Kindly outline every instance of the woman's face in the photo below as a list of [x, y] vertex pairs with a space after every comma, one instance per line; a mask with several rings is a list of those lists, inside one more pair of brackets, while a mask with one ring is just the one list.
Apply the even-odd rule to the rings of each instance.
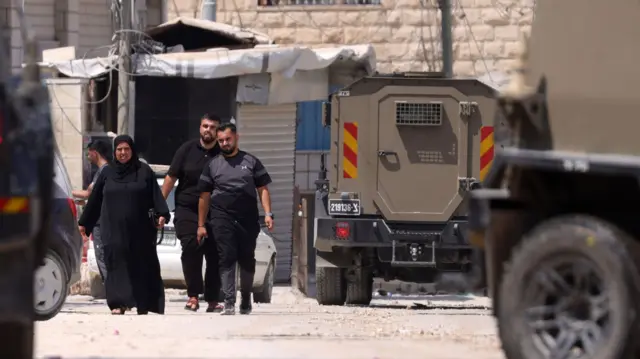
[[132, 150], [128, 143], [124, 142], [119, 144], [118, 144], [115, 151], [116, 159], [121, 163], [126, 163], [130, 161], [132, 156]]

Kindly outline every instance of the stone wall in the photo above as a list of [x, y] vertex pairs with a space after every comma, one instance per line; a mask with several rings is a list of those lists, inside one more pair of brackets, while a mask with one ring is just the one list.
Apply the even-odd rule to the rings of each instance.
[[105, 48], [98, 48], [112, 43], [113, 26], [110, 8], [105, 0], [75, 0], [80, 3], [79, 10], [79, 28], [80, 30], [76, 54], [79, 58], [84, 56], [89, 57], [104, 56], [109, 51]]
[[[104, 46], [112, 43], [113, 28], [109, 2], [104, 0], [30, 0], [25, 2], [25, 13], [27, 22], [30, 28], [35, 31], [36, 38], [40, 41], [40, 49], [45, 49], [63, 46], [76, 46], [76, 56], [81, 57], [86, 54], [87, 57], [104, 56], [107, 51]], [[17, 12], [13, 7], [13, 0], [0, 0], [0, 20], [2, 25], [11, 29], [8, 40], [11, 47], [12, 65], [14, 71], [19, 71], [23, 62], [22, 48], [23, 44], [19, 29], [20, 23]], [[162, 0], [146, 0], [146, 7], [141, 1], [142, 7], [147, 9], [146, 25], [151, 26], [160, 24], [162, 20], [161, 14]]]
[[[435, 0], [382, 0], [380, 5], [301, 5], [257, 6], [257, 0], [218, 0], [217, 21], [265, 32], [282, 44], [300, 43], [314, 46], [368, 43], [372, 43], [376, 49], [380, 71], [437, 70], [441, 67], [440, 16]], [[530, 29], [533, 11], [532, 0], [453, 0], [454, 73], [460, 76], [476, 76], [488, 71], [509, 69], [517, 54], [519, 34]], [[193, 16], [198, 8], [191, 7], [192, 0], [176, 0], [180, 12], [168, 13], [169, 17], [178, 13], [183, 16]]]

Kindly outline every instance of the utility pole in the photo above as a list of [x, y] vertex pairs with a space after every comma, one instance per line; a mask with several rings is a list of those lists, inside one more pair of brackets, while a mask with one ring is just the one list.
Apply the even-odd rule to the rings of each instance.
[[443, 71], [446, 77], [450, 78], [453, 77], [453, 45], [452, 36], [451, 5], [451, 0], [439, 0], [439, 4], [441, 13], [441, 31], [442, 51]]
[[201, 18], [207, 20], [212, 21], [216, 21], [216, 10], [217, 4], [216, 0], [204, 0], [203, 5]]
[[130, 87], [129, 83], [131, 78], [131, 42], [132, 32], [127, 30], [132, 30], [133, 22], [134, 0], [120, 0], [121, 12], [121, 20], [120, 29], [119, 37], [118, 81], [118, 91], [117, 134], [129, 134], [129, 123], [131, 119], [130, 106], [129, 102], [130, 98]]

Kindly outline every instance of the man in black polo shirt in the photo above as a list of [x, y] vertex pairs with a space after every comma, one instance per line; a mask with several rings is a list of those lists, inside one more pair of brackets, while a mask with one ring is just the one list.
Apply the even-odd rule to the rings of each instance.
[[[181, 242], [182, 250], [181, 260], [189, 299], [185, 306], [187, 310], [196, 311], [200, 308], [198, 297], [202, 292], [208, 304], [207, 312], [218, 312], [223, 309], [218, 304], [220, 289], [220, 281], [217, 249], [214, 243], [204, 243], [200, 246], [196, 236], [198, 227], [198, 202], [200, 194], [197, 188], [199, 178], [204, 168], [212, 158], [218, 155], [220, 150], [215, 139], [215, 132], [220, 123], [220, 118], [214, 115], [206, 114], [201, 118], [200, 127], [200, 138], [188, 141], [179, 148], [175, 154], [162, 187], [162, 192], [165, 200], [178, 180], [178, 185], [175, 196], [176, 208], [174, 222], [177, 236]], [[204, 289], [202, 275], [203, 255], [207, 262], [204, 281]]]
[[265, 214], [265, 224], [270, 231], [273, 226], [273, 217], [269, 192], [267, 185], [271, 183], [271, 179], [262, 163], [254, 156], [237, 148], [238, 137], [235, 125], [228, 123], [217, 128], [217, 140], [223, 155], [215, 157], [203, 170], [198, 187], [201, 192], [200, 196], [197, 235], [200, 242], [207, 236], [206, 224], [208, 215], [210, 226], [214, 235], [220, 257], [220, 268], [225, 301], [223, 315], [235, 315], [236, 289], [236, 263], [240, 266], [241, 294], [240, 314], [249, 314], [251, 310], [251, 295], [255, 271], [255, 256], [256, 242], [260, 229], [257, 199], [259, 194]]

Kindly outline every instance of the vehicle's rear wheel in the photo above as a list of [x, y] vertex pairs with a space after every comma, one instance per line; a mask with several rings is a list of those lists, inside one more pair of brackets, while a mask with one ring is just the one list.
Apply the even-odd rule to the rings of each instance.
[[261, 290], [253, 293], [253, 298], [254, 302], [259, 303], [271, 303], [272, 293], [273, 287], [275, 266], [274, 265], [274, 260], [272, 259], [269, 264], [267, 269]]
[[635, 342], [633, 336], [639, 329], [637, 316], [629, 313], [638, 313], [640, 300], [638, 284], [640, 277], [632, 256], [637, 244], [629, 236], [601, 219], [585, 216], [566, 216], [547, 221], [538, 226], [525, 236], [513, 253], [498, 292], [500, 304], [497, 310], [499, 332], [505, 354], [509, 358], [634, 358]]
[[43, 263], [36, 272], [34, 280], [34, 296], [35, 316], [37, 321], [45, 321], [51, 319], [60, 311], [63, 306], [69, 291], [69, 287], [67, 270], [58, 254], [50, 249], [46, 254]]
[[317, 290], [316, 297], [318, 303], [322, 305], [344, 305], [346, 298], [346, 282], [343, 274], [343, 270], [340, 268], [316, 267], [316, 286]]
[[357, 305], [369, 305], [372, 299], [373, 289], [373, 277], [371, 271], [365, 268], [359, 268], [347, 275], [346, 304]]

